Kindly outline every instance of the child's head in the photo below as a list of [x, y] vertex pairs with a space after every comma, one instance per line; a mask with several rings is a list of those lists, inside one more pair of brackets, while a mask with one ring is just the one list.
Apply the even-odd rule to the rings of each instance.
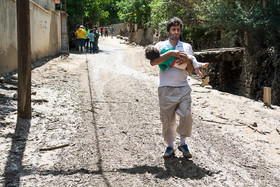
[[159, 49], [158, 51], [157, 48], [153, 47], [155, 46], [149, 45], [145, 50], [145, 55], [147, 59], [152, 60], [153, 60], [159, 57], [160, 55]]

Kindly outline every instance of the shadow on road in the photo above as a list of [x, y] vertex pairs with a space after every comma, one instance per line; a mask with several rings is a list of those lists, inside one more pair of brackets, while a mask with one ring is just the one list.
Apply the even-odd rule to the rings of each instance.
[[0, 83], [0, 123], [0, 127], [5, 127], [11, 124], [10, 122], [5, 121], [6, 116], [7, 116], [12, 112], [16, 111], [15, 105], [13, 103], [13, 97], [11, 93], [11, 92], [16, 93], [17, 89], [17, 79], [13, 76], [9, 76], [8, 78], [7, 76], [4, 82], [5, 83]]
[[18, 117], [15, 131], [12, 137], [12, 144], [9, 153], [4, 172], [3, 177], [4, 175], [5, 186], [19, 186], [22, 167], [22, 162], [25, 149], [27, 140], [28, 139], [29, 131], [31, 124], [31, 120], [28, 120], [19, 118]]
[[133, 174], [138, 174], [149, 173], [155, 175], [156, 178], [163, 179], [174, 177], [177, 177], [183, 179], [201, 179], [206, 176], [211, 176], [214, 174], [220, 173], [218, 172], [214, 172], [200, 167], [193, 162], [193, 161], [182, 158], [173, 157], [171, 158], [165, 159], [164, 163], [165, 167], [166, 168], [155, 166], [146, 166], [148, 165], [140, 166], [136, 166], [132, 168], [124, 169], [119, 169], [120, 172], [123, 172]]
[[31, 169], [24, 169], [22, 172], [22, 176], [31, 175], [43, 175], [41, 176], [51, 175], [55, 176], [60, 175], [74, 175], [78, 173], [83, 174], [102, 175], [105, 182], [107, 186], [111, 186], [108, 180], [105, 176], [104, 178], [104, 173], [110, 173], [119, 172], [131, 174], [136, 174], [134, 175], [148, 173], [153, 175], [157, 178], [161, 179], [165, 179], [173, 177], [184, 179], [188, 179], [197, 180], [201, 179], [206, 176], [211, 176], [220, 173], [221, 171], [216, 172], [205, 169], [200, 167], [191, 160], [187, 160], [183, 158], [172, 157], [164, 161], [165, 168], [156, 166], [149, 166], [145, 165], [141, 166], [136, 166], [132, 168], [124, 168], [115, 170], [115, 169], [108, 171], [109, 170], [103, 171], [102, 165], [98, 170], [89, 170], [84, 168], [73, 170], [66, 170], [68, 171], [60, 170], [45, 170]]

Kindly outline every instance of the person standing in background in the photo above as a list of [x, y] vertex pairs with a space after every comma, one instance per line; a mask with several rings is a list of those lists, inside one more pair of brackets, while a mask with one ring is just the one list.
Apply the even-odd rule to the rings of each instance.
[[92, 32], [94, 32], [93, 29], [91, 29], [89, 34], [87, 35], [89, 39], [90, 49], [89, 51], [90, 53], [91, 54], [95, 52], [94, 39], [95, 34]]
[[113, 26], [110, 26], [109, 30], [110, 29], [111, 38], [113, 38], [113, 34], [115, 29], [114, 28]]
[[101, 27], [100, 28], [101, 37], [103, 37], [103, 29], [105, 28]]
[[105, 32], [105, 37], [108, 37], [108, 27], [106, 27], [104, 28]]
[[86, 36], [87, 34], [85, 30], [82, 28], [84, 28], [83, 25], [80, 25], [79, 29], [75, 32], [75, 34], [77, 38], [78, 42], [79, 52], [84, 52], [84, 48]]
[[98, 27], [96, 26], [93, 27], [94, 39], [94, 45], [95, 53], [98, 53], [99, 51], [98, 43], [99, 35]]

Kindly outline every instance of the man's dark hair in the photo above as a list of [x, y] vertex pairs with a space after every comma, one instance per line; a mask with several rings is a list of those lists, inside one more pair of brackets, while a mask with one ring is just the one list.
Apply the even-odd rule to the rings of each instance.
[[167, 24], [167, 32], [171, 31], [170, 30], [171, 26], [175, 26], [180, 25], [181, 30], [183, 26], [182, 20], [180, 18], [176, 17], [173, 17], [175, 18], [170, 19]]
[[159, 50], [157, 50], [154, 46], [150, 45], [145, 49], [145, 54], [146, 58], [152, 61], [153, 60], [159, 57], [160, 57], [160, 53]]

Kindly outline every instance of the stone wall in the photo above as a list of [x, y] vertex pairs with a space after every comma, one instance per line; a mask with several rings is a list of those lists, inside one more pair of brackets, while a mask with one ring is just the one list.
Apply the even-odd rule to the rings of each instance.
[[[271, 80], [267, 78], [263, 71], [270, 72], [274, 72], [267, 69], [274, 69], [265, 67], [252, 60], [246, 55], [246, 50], [243, 48], [221, 48], [219, 49], [212, 49], [204, 50], [200, 52], [195, 52], [194, 54], [199, 61], [204, 62], [209, 62], [210, 64], [207, 69], [203, 70], [204, 75], [210, 77], [210, 85], [215, 89], [226, 92], [247, 97], [258, 100], [263, 100], [263, 87], [272, 87], [272, 104], [276, 105], [280, 105], [280, 91], [279, 84], [273, 85]], [[280, 77], [280, 73], [278, 73], [279, 78]]]
[[250, 85], [246, 82], [247, 76], [246, 78], [245, 74], [243, 67], [244, 67], [244, 62], [243, 58], [244, 54], [244, 48], [221, 48], [219, 49], [212, 49], [204, 50], [200, 52], [196, 52], [193, 54], [197, 57], [198, 61], [205, 62], [209, 62], [210, 64], [206, 70], [203, 70], [205, 75], [210, 77], [210, 85], [214, 88], [223, 91], [241, 95], [248, 96], [247, 94], [250, 89]]
[[138, 30], [134, 32], [130, 32], [129, 36], [130, 42], [135, 42], [135, 43], [143, 46], [147, 45], [151, 43], [153, 43], [153, 30], [149, 28], [144, 28], [142, 29], [138, 29]]
[[130, 43], [134, 42], [139, 45], [145, 46], [146, 45], [153, 43], [153, 38], [154, 30], [150, 28], [138, 28], [137, 25], [125, 23], [121, 23], [123, 24], [118, 24], [112, 25], [115, 29], [114, 35], [120, 35], [124, 37], [128, 37]]

